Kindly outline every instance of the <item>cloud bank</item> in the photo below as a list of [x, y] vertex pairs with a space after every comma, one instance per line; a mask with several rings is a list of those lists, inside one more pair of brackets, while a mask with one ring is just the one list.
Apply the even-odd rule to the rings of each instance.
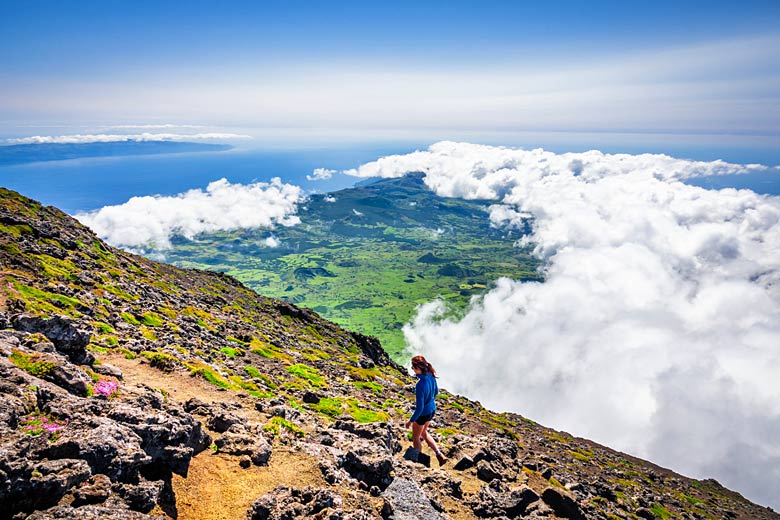
[[705, 190], [679, 182], [690, 177], [766, 170], [765, 166], [687, 161], [661, 155], [610, 155], [595, 151], [567, 155], [442, 141], [423, 151], [382, 158], [345, 173], [360, 176], [396, 177], [412, 171], [424, 171], [426, 184], [440, 196], [495, 199], [490, 216], [493, 225], [521, 228], [530, 221], [533, 232], [520, 242], [530, 244], [544, 263], [545, 282], [524, 283], [502, 278], [459, 319], [447, 318], [443, 302], [424, 304], [404, 332], [412, 348], [432, 359], [448, 389], [476, 398], [492, 408], [517, 411], [542, 423], [622, 449], [697, 478], [712, 477], [758, 502], [780, 509], [775, 484], [780, 481], [780, 282], [780, 198], [759, 195], [747, 190]]
[[[95, 211], [77, 214], [76, 218], [89, 227], [110, 244], [124, 248], [163, 249], [171, 248], [170, 238], [174, 235], [179, 235], [192, 239], [199, 233], [242, 228], [269, 227], [276, 225], [291, 226], [301, 222], [296, 215], [297, 203], [304, 197], [300, 187], [282, 183], [278, 177], [268, 183], [232, 184], [223, 178], [208, 184], [205, 190], [193, 189], [175, 196], [149, 196], [133, 197], [123, 204], [104, 207]], [[269, 246], [274, 247], [274, 243], [266, 242]]]
[[251, 136], [231, 133], [207, 133], [185, 134], [163, 133], [144, 133], [137, 134], [81, 134], [54, 136], [35, 136], [20, 138], [13, 138], [5, 140], [10, 144], [73, 144], [140, 141], [180, 141], [226, 139], [251, 139]]

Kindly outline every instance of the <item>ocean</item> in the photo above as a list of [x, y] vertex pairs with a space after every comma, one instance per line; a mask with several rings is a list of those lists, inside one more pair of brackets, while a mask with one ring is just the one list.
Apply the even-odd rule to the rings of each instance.
[[[329, 180], [310, 181], [305, 178], [316, 168], [347, 169], [389, 154], [401, 154], [426, 147], [430, 142], [394, 142], [390, 143], [344, 144], [304, 148], [286, 147], [271, 150], [265, 149], [237, 148], [229, 151], [91, 158], [42, 162], [0, 167], [0, 185], [73, 214], [123, 202], [134, 196], [153, 195], [174, 195], [191, 189], [204, 188], [210, 182], [224, 177], [233, 183], [247, 183], [279, 177], [285, 182], [301, 186], [307, 191], [326, 192], [351, 187], [358, 179], [336, 174]], [[556, 152], [587, 150], [593, 148], [612, 153], [660, 153], [700, 160], [721, 159], [732, 162], [777, 165], [780, 161], [780, 151], [773, 147], [717, 146], [704, 146], [681, 142], [618, 144], [602, 141], [593, 146], [584, 145], [586, 136], [578, 139], [553, 135], [539, 142], [532, 138], [494, 143], [531, 147], [540, 146]], [[730, 187], [745, 188], [764, 194], [780, 195], [780, 169], [766, 173], [740, 176], [727, 176], [692, 179], [687, 183], [711, 189]]]

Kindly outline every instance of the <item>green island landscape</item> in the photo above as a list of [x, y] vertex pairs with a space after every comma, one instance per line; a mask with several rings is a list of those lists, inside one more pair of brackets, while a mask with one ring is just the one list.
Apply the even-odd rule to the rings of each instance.
[[181, 267], [208, 269], [228, 273], [262, 294], [306, 307], [346, 328], [379, 338], [384, 348], [399, 362], [405, 345], [401, 327], [414, 316], [416, 307], [437, 298], [445, 299], [454, 313], [464, 309], [472, 297], [484, 293], [500, 276], [521, 280], [541, 280], [538, 260], [531, 255], [530, 248], [514, 245], [521, 233], [491, 227], [488, 215], [489, 201], [473, 201], [435, 196], [423, 182], [421, 173], [399, 178], [368, 181], [355, 187], [324, 195], [313, 195], [300, 209], [301, 224], [291, 227], [279, 227], [271, 232], [277, 247], [269, 247], [265, 242], [271, 235], [266, 229], [245, 229], [201, 235], [192, 240], [175, 238], [172, 249], [164, 251], [166, 262]]

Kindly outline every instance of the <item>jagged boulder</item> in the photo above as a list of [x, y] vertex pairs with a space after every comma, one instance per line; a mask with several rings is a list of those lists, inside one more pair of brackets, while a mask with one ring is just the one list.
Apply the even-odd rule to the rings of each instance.
[[551, 507], [557, 516], [573, 520], [584, 520], [585, 516], [575, 498], [569, 493], [562, 489], [554, 487], [547, 487], [541, 494], [542, 500]]
[[339, 459], [339, 466], [345, 470], [351, 477], [359, 481], [367, 490], [376, 485], [381, 490], [386, 489], [393, 479], [392, 475], [393, 465], [392, 459], [388, 456], [381, 456], [360, 455], [353, 451], [349, 451]]
[[420, 519], [433, 520], [443, 520], [442, 516], [434, 507], [431, 501], [418, 484], [411, 480], [404, 478], [395, 478], [382, 494], [384, 501], [382, 512], [382, 517], [387, 520], [416, 520]]
[[302, 489], [280, 486], [270, 492], [258, 498], [252, 505], [247, 513], [247, 520], [290, 520], [316, 517], [324, 519], [341, 518], [333, 509], [339, 507], [342, 502], [341, 497], [332, 491], [327, 489], [308, 486]]
[[244, 455], [248, 456], [252, 463], [259, 466], [263, 465], [267, 465], [272, 453], [272, 447], [264, 437], [260, 435], [238, 432], [228, 431], [220, 437], [216, 439], [215, 444], [220, 452], [233, 455]]
[[57, 316], [46, 318], [21, 314], [12, 316], [11, 323], [14, 329], [26, 332], [43, 334], [54, 344], [57, 350], [65, 354], [76, 364], [92, 364], [94, 357], [86, 349], [91, 339], [91, 334], [81, 328], [70, 318], [63, 316]]
[[109, 477], [103, 474], [99, 474], [93, 476], [87, 481], [73, 491], [74, 499], [71, 505], [78, 507], [83, 505], [98, 504], [106, 501], [112, 493], [112, 484]]
[[523, 514], [527, 507], [538, 500], [539, 496], [529, 487], [525, 485], [515, 488], [510, 488], [499, 480], [494, 480], [489, 485], [481, 487], [478, 494], [470, 502], [471, 509], [478, 518], [492, 518], [505, 516], [510, 517], [516, 517]]

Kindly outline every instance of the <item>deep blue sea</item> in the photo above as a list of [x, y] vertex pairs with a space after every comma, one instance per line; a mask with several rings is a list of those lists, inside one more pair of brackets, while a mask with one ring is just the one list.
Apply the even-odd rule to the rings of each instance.
[[[141, 156], [109, 157], [42, 162], [0, 167], [0, 186], [9, 188], [49, 205], [53, 205], [71, 214], [127, 201], [131, 196], [161, 194], [173, 195], [195, 188], [205, 188], [208, 183], [223, 177], [234, 183], [246, 183], [279, 177], [284, 181], [323, 193], [352, 186], [358, 179], [341, 175], [325, 181], [309, 181], [305, 178], [316, 168], [347, 169], [389, 154], [404, 153], [425, 148], [430, 142], [396, 142], [389, 144], [334, 145], [298, 149], [288, 146], [278, 150], [236, 149], [224, 152], [207, 152]], [[773, 147], [705, 146], [682, 142], [619, 144], [603, 142], [591, 147], [570, 136], [556, 140], [554, 136], [539, 144], [531, 139], [500, 143], [522, 146], [528, 148], [538, 146], [557, 152], [580, 151], [597, 148], [607, 152], [660, 153], [700, 160], [721, 159], [734, 162], [776, 165], [780, 163], [780, 150]], [[690, 184], [713, 189], [728, 187], [747, 188], [759, 193], [780, 195], [780, 169], [769, 173], [752, 175], [711, 177], [691, 180]]]

